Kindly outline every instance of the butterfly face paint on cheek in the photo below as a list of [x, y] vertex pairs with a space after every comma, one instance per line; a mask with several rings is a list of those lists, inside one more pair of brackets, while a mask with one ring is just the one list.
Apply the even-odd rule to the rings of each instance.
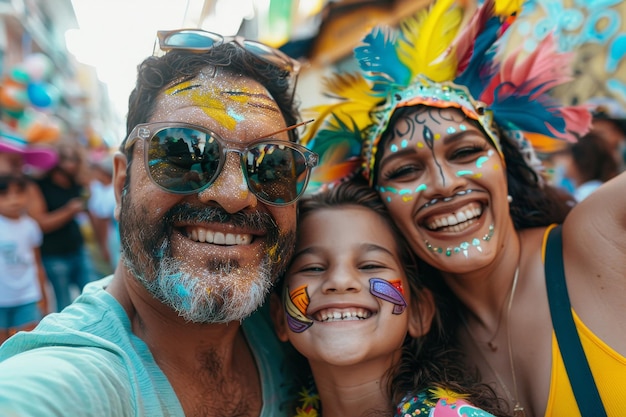
[[303, 285], [289, 292], [289, 287], [286, 287], [283, 293], [283, 301], [288, 327], [295, 333], [300, 333], [312, 326], [313, 321], [305, 315], [308, 307], [310, 299], [307, 290], [307, 285]]
[[407, 307], [407, 303], [404, 297], [404, 292], [401, 281], [400, 279], [389, 281], [379, 278], [372, 278], [369, 280], [370, 284], [370, 293], [376, 297], [394, 304], [394, 307], [392, 312], [395, 316], [403, 313]]

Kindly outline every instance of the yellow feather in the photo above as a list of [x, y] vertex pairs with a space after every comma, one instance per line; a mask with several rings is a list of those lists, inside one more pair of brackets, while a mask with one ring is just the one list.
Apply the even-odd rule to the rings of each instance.
[[521, 11], [524, 1], [525, 0], [495, 0], [495, 13], [500, 16], [509, 16], [515, 13], [519, 14]]
[[338, 123], [334, 118], [329, 117], [331, 114], [345, 124], [351, 127], [355, 122], [359, 129], [363, 129], [371, 124], [370, 111], [380, 99], [371, 94], [370, 86], [365, 78], [359, 73], [353, 74], [337, 74], [325, 80], [328, 95], [339, 100], [333, 103], [315, 106], [304, 111], [303, 113], [315, 118], [315, 122], [308, 126], [300, 142], [306, 145], [324, 124], [330, 124], [330, 127], [338, 128]]
[[451, 52], [450, 47], [461, 26], [463, 19], [463, 9], [455, 4], [455, 0], [444, 0], [435, 2], [428, 12], [422, 11], [414, 18], [405, 20], [401, 27], [405, 39], [399, 41], [399, 59], [411, 70], [412, 78], [418, 74], [422, 74], [436, 81], [442, 81], [452, 79], [456, 71], [456, 58]]

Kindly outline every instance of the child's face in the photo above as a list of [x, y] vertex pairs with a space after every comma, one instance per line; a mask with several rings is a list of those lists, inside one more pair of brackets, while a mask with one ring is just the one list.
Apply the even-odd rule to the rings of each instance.
[[7, 218], [16, 219], [20, 217], [25, 211], [27, 202], [26, 183], [24, 179], [13, 177], [8, 177], [2, 176], [0, 179], [0, 214]]
[[288, 339], [312, 364], [316, 361], [338, 365], [350, 365], [378, 359], [391, 364], [400, 353], [400, 348], [409, 330], [413, 333], [415, 311], [411, 312], [409, 286], [396, 248], [397, 244], [391, 231], [378, 214], [366, 208], [357, 206], [343, 206], [310, 212], [299, 223], [299, 236], [294, 257], [286, 275], [287, 292], [283, 298], [286, 325], [279, 326], [279, 335], [284, 340]]

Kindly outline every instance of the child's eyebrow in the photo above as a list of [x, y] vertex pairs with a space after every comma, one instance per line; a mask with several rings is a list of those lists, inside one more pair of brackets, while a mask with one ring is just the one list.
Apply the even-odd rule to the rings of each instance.
[[396, 256], [395, 251], [390, 250], [386, 247], [376, 244], [372, 243], [362, 243], [364, 244], [360, 245], [361, 250], [368, 252], [384, 252], [391, 256]]

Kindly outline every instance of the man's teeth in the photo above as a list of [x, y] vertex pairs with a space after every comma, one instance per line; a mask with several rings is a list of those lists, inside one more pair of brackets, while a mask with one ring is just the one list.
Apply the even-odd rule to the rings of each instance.
[[198, 227], [188, 229], [187, 234], [190, 239], [198, 242], [215, 244], [220, 245], [243, 245], [250, 244], [252, 240], [252, 235], [248, 234], [234, 234], [218, 232], [214, 232], [210, 230]]
[[356, 320], [363, 320], [368, 318], [372, 316], [372, 312], [361, 308], [356, 308], [352, 309], [329, 309], [323, 310], [319, 312], [315, 315], [316, 320], [323, 322], [345, 321]]
[[[427, 227], [431, 230], [434, 230], [445, 227], [452, 227], [478, 217], [482, 214], [482, 205], [472, 203], [463, 209], [456, 212], [439, 217], [433, 218], [427, 223]], [[452, 231], [454, 231], [453, 227]]]

